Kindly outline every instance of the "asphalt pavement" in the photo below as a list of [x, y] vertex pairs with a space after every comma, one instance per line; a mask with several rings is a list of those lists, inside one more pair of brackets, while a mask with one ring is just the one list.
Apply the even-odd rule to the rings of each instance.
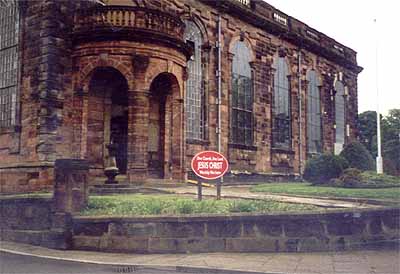
[[400, 256], [399, 249], [384, 249], [335, 252], [291, 253], [211, 253], [189, 254], [125, 254], [68, 250], [56, 250], [30, 245], [8, 242], [0, 242], [0, 252], [16, 255], [5, 257], [0, 257], [0, 274], [28, 273], [32, 274], [55, 273], [65, 274], [70, 273], [78, 274], [85, 273], [89, 274], [106, 273], [213, 273], [225, 273], [229, 274], [244, 273], [315, 274], [400, 274]]

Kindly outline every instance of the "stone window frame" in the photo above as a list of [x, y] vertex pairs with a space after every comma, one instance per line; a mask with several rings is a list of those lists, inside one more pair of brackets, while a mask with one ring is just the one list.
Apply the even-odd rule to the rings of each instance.
[[[232, 39], [231, 44], [230, 51], [229, 49], [231, 66], [230, 73], [230, 120], [229, 141], [231, 146], [235, 146], [239, 147], [243, 149], [254, 149], [254, 106], [254, 94], [255, 90], [254, 85], [254, 59], [253, 50], [250, 43], [242, 37], [238, 39]], [[247, 48], [248, 52], [248, 75], [241, 75], [234, 72], [235, 56], [235, 45], [236, 47], [237, 43], [241, 43]], [[238, 105], [234, 106], [234, 79], [248, 81], [246, 86], [250, 88], [245, 89], [245, 97], [250, 97], [250, 104], [245, 102], [245, 106], [241, 107]], [[244, 130], [244, 140], [239, 140], [233, 136], [237, 136], [233, 133], [238, 131], [239, 125], [237, 127], [233, 126], [234, 120], [235, 112], [240, 113], [244, 113], [248, 115], [247, 119], [251, 125], [242, 127], [242, 130]], [[246, 89], [248, 92], [246, 96]], [[244, 56], [242, 55], [236, 55], [237, 56]], [[249, 138], [246, 138], [247, 134]], [[240, 88], [236, 89], [239, 91]]]
[[[21, 62], [20, 53], [21, 29], [21, 22], [20, 5], [18, 1], [10, 0], [0, 2], [0, 37], [6, 37], [6, 39], [0, 39], [0, 75], [4, 76], [0, 82], [0, 133], [19, 132], [20, 130], [20, 100], [19, 95]], [[1, 28], [1, 23], [3, 23], [5, 27]]]
[[[323, 119], [322, 110], [323, 112], [322, 103], [322, 81], [318, 72], [314, 69], [309, 69], [306, 74], [307, 92], [306, 103], [307, 101], [306, 110], [306, 127], [307, 153], [310, 155], [321, 154], [323, 151], [323, 147], [324, 143], [323, 138]], [[319, 131], [319, 145], [316, 145], [315, 150], [310, 144], [310, 132], [311, 128], [318, 129]], [[319, 121], [319, 125], [309, 120], [313, 118], [312, 113], [310, 113], [310, 106], [314, 101], [314, 108], [319, 110], [319, 118], [315, 118]], [[318, 97], [314, 96], [315, 94], [310, 93], [313, 91], [317, 93]], [[313, 79], [310, 79], [311, 73], [315, 74], [314, 75]], [[317, 106], [315, 106], [316, 101], [320, 104]], [[313, 86], [314, 88], [313, 90], [309, 86]]]
[[[291, 151], [292, 147], [292, 102], [291, 93], [292, 89], [290, 67], [291, 67], [288, 59], [285, 54], [281, 53], [274, 58], [274, 62], [272, 68], [273, 75], [272, 80], [273, 81], [272, 86], [271, 115], [271, 145], [272, 149], [275, 149], [287, 151]], [[278, 62], [281, 62], [286, 65], [286, 71], [287, 85], [286, 92], [279, 94], [287, 95], [287, 116], [284, 118], [276, 118], [275, 109], [276, 111], [276, 96], [277, 94], [276, 87], [280, 87], [280, 91], [284, 91], [285, 87], [277, 84], [275, 79], [282, 73], [278, 70], [280, 69]], [[282, 124], [282, 121], [286, 123], [288, 127], [287, 130], [285, 140], [284, 142], [277, 142], [276, 137], [282, 130], [281, 126], [276, 127], [277, 124], [276, 119], [280, 120], [278, 124]]]
[[188, 113], [189, 108], [188, 103], [188, 96], [192, 93], [188, 92], [189, 83], [191, 75], [189, 65], [188, 66], [188, 70], [186, 83], [185, 102], [185, 125], [186, 142], [191, 143], [204, 142], [207, 138], [207, 123], [208, 119], [207, 114], [207, 107], [206, 100], [207, 102], [206, 81], [207, 72], [206, 66], [208, 58], [207, 57], [207, 51], [205, 50], [207, 42], [207, 38], [204, 31], [204, 28], [201, 23], [196, 17], [191, 16], [184, 18], [184, 23], [189, 22], [196, 27], [198, 32], [201, 36], [201, 42], [197, 46], [192, 42], [194, 41], [186, 40], [191, 42], [195, 48], [195, 54], [197, 48], [199, 55], [199, 59], [196, 61], [199, 62], [199, 67], [196, 72], [201, 74], [196, 76], [200, 79], [196, 79], [198, 85], [200, 85], [200, 91], [194, 101], [199, 105], [195, 105], [198, 109], [198, 113], [200, 117], [198, 128], [194, 133], [190, 128], [191, 124]]

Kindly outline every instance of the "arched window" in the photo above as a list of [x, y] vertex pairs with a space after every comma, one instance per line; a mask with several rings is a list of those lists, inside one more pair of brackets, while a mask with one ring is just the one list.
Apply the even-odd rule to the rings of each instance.
[[288, 66], [284, 57], [279, 57], [276, 59], [275, 66], [276, 69], [274, 77], [273, 103], [272, 138], [272, 144], [274, 148], [290, 149], [291, 143], [291, 128], [290, 97], [290, 83], [289, 78], [290, 76]]
[[308, 153], [318, 153], [322, 152], [321, 124], [321, 112], [320, 95], [319, 82], [317, 74], [314, 70], [310, 70], [307, 74], [308, 85], [307, 100], [307, 139]]
[[233, 55], [232, 69], [231, 116], [231, 139], [232, 143], [251, 146], [253, 143], [253, 91], [252, 74], [250, 65], [251, 59], [251, 53], [249, 49], [243, 41], [236, 41], [232, 51]]
[[336, 123], [335, 143], [340, 144], [344, 144], [345, 142], [345, 97], [344, 99], [345, 94], [344, 89], [345, 89], [343, 83], [340, 81], [336, 81], [335, 86], [335, 92], [336, 90], [335, 99], [335, 125]]
[[184, 36], [185, 40], [193, 44], [194, 50], [194, 54], [187, 64], [188, 72], [188, 78], [186, 84], [186, 96], [185, 100], [186, 116], [186, 133], [188, 139], [196, 140], [200, 140], [204, 139], [204, 89], [203, 84], [202, 61], [202, 49], [203, 39], [202, 34], [198, 26], [192, 21], [185, 21], [186, 26]]
[[0, 1], [0, 127], [7, 127], [16, 125], [17, 121], [17, 105], [18, 66], [19, 62], [18, 53], [19, 16], [17, 3], [17, 1], [12, 0]]

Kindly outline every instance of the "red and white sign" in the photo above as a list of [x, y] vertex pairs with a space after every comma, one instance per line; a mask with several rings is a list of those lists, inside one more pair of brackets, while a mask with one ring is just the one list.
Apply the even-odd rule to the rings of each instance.
[[213, 151], [202, 151], [194, 156], [191, 162], [191, 167], [195, 174], [200, 177], [207, 180], [211, 180], [219, 178], [223, 176], [227, 171], [229, 166], [228, 162], [225, 157], [221, 154], [217, 152]]

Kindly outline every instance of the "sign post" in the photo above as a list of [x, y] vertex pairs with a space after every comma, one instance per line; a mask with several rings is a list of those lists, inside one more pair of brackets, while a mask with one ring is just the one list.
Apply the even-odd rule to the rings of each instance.
[[[225, 157], [220, 153], [213, 151], [202, 151], [195, 155], [192, 159], [191, 163], [191, 167], [193, 171], [197, 176], [201, 178], [198, 183], [198, 199], [201, 200], [202, 198], [202, 179], [207, 180], [214, 180], [219, 178], [223, 176], [227, 171], [229, 167], [229, 164]], [[220, 199], [221, 192], [219, 187], [217, 190], [217, 199]]]

